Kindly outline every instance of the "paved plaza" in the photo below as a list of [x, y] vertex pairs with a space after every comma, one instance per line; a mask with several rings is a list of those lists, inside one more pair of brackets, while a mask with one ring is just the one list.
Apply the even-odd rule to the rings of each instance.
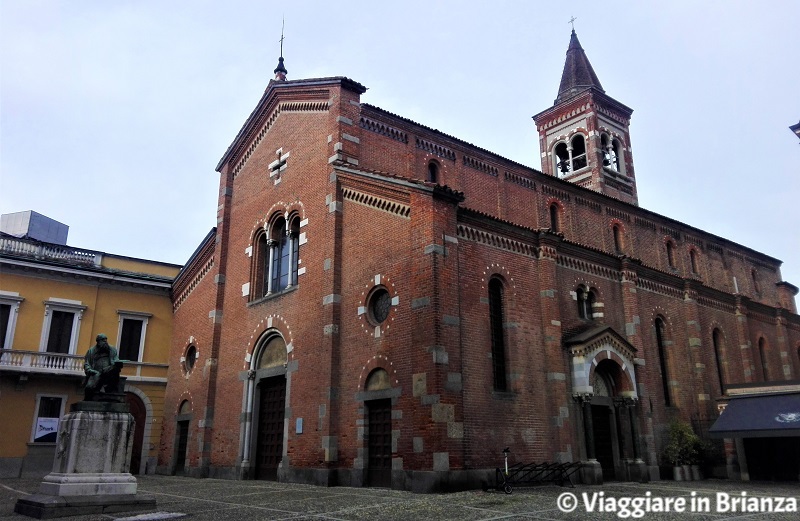
[[[515, 489], [511, 496], [498, 492], [469, 491], [447, 494], [419, 494], [383, 489], [335, 487], [331, 488], [258, 481], [235, 481], [158, 476], [139, 476], [139, 491], [157, 496], [157, 511], [69, 517], [73, 521], [182, 519], [203, 520], [390, 520], [447, 520], [462, 521], [495, 520], [541, 520], [620, 519], [617, 513], [608, 511], [619, 498], [632, 497], [653, 501], [682, 499], [686, 505], [684, 513], [644, 513], [643, 520], [684, 519], [700, 520], [795, 521], [800, 520], [800, 513], [750, 512], [717, 512], [718, 494], [727, 494], [726, 498], [739, 498], [744, 491], [748, 498], [792, 497], [800, 504], [800, 483], [748, 483], [710, 480], [698, 482], [679, 482], [663, 481], [646, 484], [616, 483], [599, 486], [578, 486], [574, 488], [543, 486]], [[31, 519], [12, 512], [16, 500], [23, 495], [36, 492], [40, 480], [0, 479], [0, 521]], [[564, 513], [558, 507], [559, 497], [565, 493], [574, 493], [579, 503], [574, 512]], [[583, 498], [583, 493], [604, 501], [606, 512], [587, 513]], [[707, 498], [710, 512], [690, 512], [692, 499], [699, 505]], [[570, 507], [570, 498], [561, 497], [561, 502]], [[729, 510], [730, 504], [718, 505]]]

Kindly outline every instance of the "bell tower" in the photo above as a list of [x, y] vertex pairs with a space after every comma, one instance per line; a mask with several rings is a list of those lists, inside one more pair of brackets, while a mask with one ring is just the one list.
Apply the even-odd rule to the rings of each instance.
[[558, 94], [553, 106], [532, 117], [538, 129], [543, 172], [583, 186], [638, 206], [638, 201], [630, 142], [629, 125], [633, 110], [606, 95], [573, 29], [571, 36]]

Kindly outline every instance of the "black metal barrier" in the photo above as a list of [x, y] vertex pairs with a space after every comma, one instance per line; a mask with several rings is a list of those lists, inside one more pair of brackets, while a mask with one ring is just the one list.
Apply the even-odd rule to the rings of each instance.
[[567, 482], [570, 487], [574, 488], [572, 477], [581, 467], [581, 462], [573, 462], [569, 463], [531, 463], [527, 464], [519, 463], [509, 467], [507, 473], [500, 469], [496, 468], [496, 490], [511, 494], [514, 487], [527, 486], [543, 483], [553, 483], [559, 486], [564, 486]]

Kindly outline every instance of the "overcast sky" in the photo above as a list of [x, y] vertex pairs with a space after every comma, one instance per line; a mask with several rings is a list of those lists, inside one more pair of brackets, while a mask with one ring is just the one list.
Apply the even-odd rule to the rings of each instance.
[[0, 1], [0, 213], [35, 210], [70, 226], [69, 245], [182, 265], [215, 223], [219, 177], [214, 167], [258, 101], [277, 63], [282, 15], [286, 21], [284, 55], [290, 79], [346, 75], [369, 88], [362, 100], [535, 168], [541, 168], [536, 132], [531, 116], [551, 106], [556, 97], [570, 34], [569, 17], [576, 16], [575, 30], [607, 94], [633, 109], [631, 140], [641, 206], [784, 260], [783, 279], [800, 286], [800, 142], [787, 127], [800, 121], [800, 67], [798, 61], [799, 1], [538, 2], [518, 1], [291, 2], [223, 1]]

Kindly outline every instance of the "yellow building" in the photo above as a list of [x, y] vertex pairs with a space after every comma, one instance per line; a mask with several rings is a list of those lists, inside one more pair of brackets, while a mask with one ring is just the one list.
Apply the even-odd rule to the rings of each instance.
[[83, 358], [98, 333], [104, 333], [120, 351], [120, 358], [126, 360], [121, 376], [127, 377], [124, 390], [136, 422], [131, 473], [154, 473], [161, 426], [172, 325], [171, 283], [181, 266], [75, 248], [62, 244], [31, 239], [31, 233], [16, 237], [2, 232], [0, 236], [0, 415], [0, 477], [34, 477], [46, 475], [52, 467], [58, 421], [72, 403], [82, 400]]

